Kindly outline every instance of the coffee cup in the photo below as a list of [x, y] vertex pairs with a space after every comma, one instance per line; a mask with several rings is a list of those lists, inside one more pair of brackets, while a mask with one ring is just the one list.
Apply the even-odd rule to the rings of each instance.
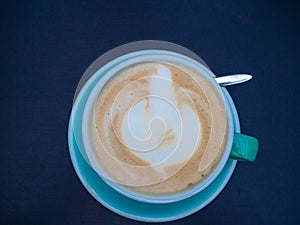
[[[258, 144], [255, 138], [242, 134], [234, 133], [231, 110], [221, 88], [214, 79], [215, 75], [202, 63], [186, 55], [168, 50], [147, 49], [132, 52], [116, 57], [97, 71], [91, 78], [96, 84], [87, 97], [83, 112], [81, 133], [82, 145], [80, 151], [89, 164], [109, 186], [126, 196], [139, 201], [154, 203], [166, 203], [180, 201], [198, 193], [208, 186], [221, 172], [229, 157], [247, 161], [254, 161], [257, 152]], [[89, 84], [89, 80], [80, 92], [84, 92]]]

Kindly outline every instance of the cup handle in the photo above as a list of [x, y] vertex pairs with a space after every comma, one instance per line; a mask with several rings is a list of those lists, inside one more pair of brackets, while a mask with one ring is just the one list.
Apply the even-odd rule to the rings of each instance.
[[240, 161], [253, 162], [257, 156], [259, 144], [257, 139], [251, 136], [245, 135], [246, 134], [235, 133], [234, 136], [233, 143], [230, 155], [230, 158], [235, 159]]

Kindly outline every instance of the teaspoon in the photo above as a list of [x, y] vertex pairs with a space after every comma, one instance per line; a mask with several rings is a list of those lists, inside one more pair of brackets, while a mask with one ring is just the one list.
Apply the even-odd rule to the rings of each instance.
[[217, 77], [215, 79], [218, 84], [222, 86], [227, 86], [242, 83], [247, 81], [251, 79], [252, 77], [251, 75], [247, 74], [235, 74], [233, 75], [229, 75]]

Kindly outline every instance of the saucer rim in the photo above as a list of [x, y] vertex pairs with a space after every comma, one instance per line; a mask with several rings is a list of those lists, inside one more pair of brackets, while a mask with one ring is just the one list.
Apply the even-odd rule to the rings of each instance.
[[[189, 210], [184, 213], [178, 214], [174, 216], [164, 217], [152, 217], [138, 216], [128, 213], [122, 211], [110, 205], [109, 202], [105, 201], [99, 196], [95, 190], [93, 190], [79, 170], [79, 166], [76, 161], [76, 157], [74, 152], [75, 150], [73, 140], [73, 130], [72, 115], [73, 111], [71, 111], [68, 128], [68, 139], [69, 151], [73, 167], [79, 179], [87, 191], [101, 204], [108, 209], [117, 214], [127, 218], [139, 221], [146, 222], [166, 222], [180, 219], [186, 217], [195, 213], [201, 210], [216, 198], [221, 192], [225, 187], [229, 181], [236, 167], [237, 161], [232, 159], [225, 164], [231, 163], [231, 167], [228, 171], [225, 178], [216, 190], [208, 199], [197, 206]], [[240, 133], [240, 125], [238, 115], [233, 101], [227, 90], [223, 87], [222, 90], [227, 99], [229, 104], [231, 107], [231, 111], [233, 115], [235, 132]], [[158, 203], [146, 203], [149, 204], [160, 204]], [[172, 202], [167, 204], [172, 205]], [[137, 202], [139, 201], [133, 200]]]

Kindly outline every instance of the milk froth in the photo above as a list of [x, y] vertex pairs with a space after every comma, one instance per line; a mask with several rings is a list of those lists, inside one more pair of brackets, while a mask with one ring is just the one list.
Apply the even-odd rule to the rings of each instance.
[[112, 180], [136, 191], [151, 194], [169, 194], [184, 190], [204, 180], [216, 166], [222, 155], [226, 144], [227, 134], [227, 124], [225, 108], [221, 98], [206, 78], [200, 74], [182, 65], [168, 62], [144, 62], [135, 64], [122, 70], [112, 77], [100, 92], [94, 106], [94, 110], [90, 122], [90, 134], [92, 138], [93, 151], [103, 175]]

